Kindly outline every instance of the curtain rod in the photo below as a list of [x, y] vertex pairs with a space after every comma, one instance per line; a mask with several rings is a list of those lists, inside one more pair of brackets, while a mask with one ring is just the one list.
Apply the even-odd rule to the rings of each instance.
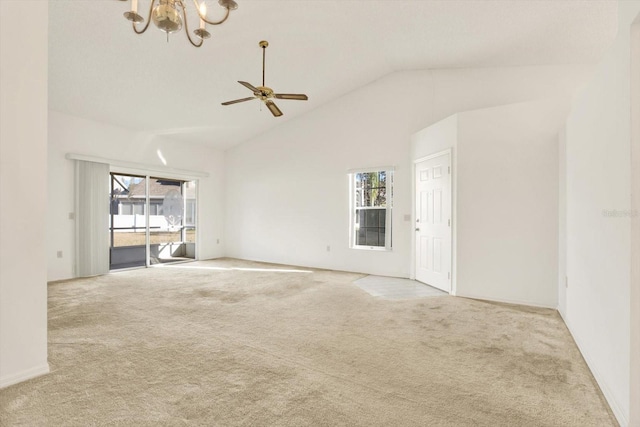
[[195, 171], [161, 166], [157, 165], [151, 165], [140, 163], [130, 162], [104, 158], [73, 153], [66, 153], [65, 158], [69, 160], [76, 160], [107, 164], [113, 167], [117, 167], [141, 170], [142, 171], [166, 173], [188, 177], [199, 178], [205, 178], [210, 176], [210, 174], [206, 172]]

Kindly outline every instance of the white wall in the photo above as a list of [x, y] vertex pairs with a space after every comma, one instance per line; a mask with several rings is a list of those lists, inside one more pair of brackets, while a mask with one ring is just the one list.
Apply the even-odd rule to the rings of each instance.
[[428, 127], [417, 132], [411, 136], [411, 157], [412, 161], [449, 149], [456, 150], [458, 135], [458, 116], [455, 114], [433, 124]]
[[48, 372], [47, 353], [47, 306], [45, 229], [47, 150], [47, 115], [48, 3], [44, 1], [18, 1], [2, 0], [0, 6], [0, 126], [0, 388]]
[[567, 238], [566, 224], [567, 220], [566, 211], [566, 193], [567, 189], [566, 178], [566, 129], [564, 125], [559, 132], [558, 137], [558, 154], [559, 166], [558, 175], [559, 179], [558, 184], [558, 211], [559, 215], [558, 228], [558, 282], [557, 286], [558, 292], [558, 310], [563, 318], [566, 316], [567, 272], [566, 250]]
[[[64, 158], [68, 152], [148, 165], [155, 167], [165, 167], [158, 154], [158, 149], [167, 163], [166, 168], [183, 169], [210, 173], [209, 177], [199, 179], [198, 200], [199, 227], [197, 233], [199, 244], [198, 258], [203, 259], [224, 256], [223, 231], [224, 209], [224, 156], [222, 152], [208, 147], [170, 140], [68, 115], [54, 111], [49, 111], [48, 193], [47, 236], [48, 280], [58, 280], [73, 277], [74, 243], [74, 221], [69, 219], [69, 213], [74, 211], [73, 161]], [[63, 258], [57, 258], [57, 251], [63, 251]]]
[[566, 196], [567, 252], [566, 256], [568, 281], [566, 292], [566, 307], [561, 308], [567, 324], [619, 421], [624, 426], [629, 424], [630, 402], [630, 321], [631, 221], [628, 214], [607, 215], [607, 211], [628, 212], [631, 206], [630, 151], [630, 24], [640, 10], [640, 1], [621, 1], [619, 5], [619, 32], [618, 37], [598, 68], [594, 77], [575, 101], [566, 125], [566, 153], [567, 191]]
[[[405, 277], [410, 276], [412, 223], [403, 219], [412, 213], [411, 175], [412, 167], [410, 144], [411, 135], [433, 123], [457, 112], [571, 93], [586, 76], [590, 68], [575, 66], [552, 66], [548, 67], [517, 67], [488, 69], [399, 72], [389, 75], [272, 130], [227, 152], [226, 157], [227, 183], [225, 240], [228, 255], [241, 258]], [[348, 249], [348, 168], [395, 165], [393, 236], [393, 251], [388, 253]]]
[[457, 295], [557, 308], [558, 237], [558, 146], [557, 133], [567, 112], [566, 105], [559, 101], [509, 105], [458, 114], [457, 185]]
[[556, 308], [557, 302], [558, 238], [557, 214], [558, 206], [558, 150], [557, 133], [566, 115], [568, 101], [551, 100], [509, 105], [459, 113], [429, 127], [412, 136], [413, 160], [451, 147], [454, 153], [453, 174], [454, 185], [453, 246], [454, 267], [453, 286], [456, 295], [550, 307]]
[[[631, 367], [630, 402], [640, 402], [640, 14], [633, 23], [631, 35], [631, 85], [632, 89], [631, 100], [632, 140], [632, 164], [631, 187], [632, 195], [631, 207], [634, 214], [632, 218], [632, 241], [631, 258], [632, 262], [631, 281], [631, 346], [630, 363]], [[640, 404], [635, 404], [630, 407], [630, 426], [640, 426]]]

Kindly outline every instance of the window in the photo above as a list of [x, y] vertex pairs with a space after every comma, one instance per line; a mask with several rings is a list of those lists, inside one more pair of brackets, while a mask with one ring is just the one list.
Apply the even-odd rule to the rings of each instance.
[[133, 214], [136, 215], [145, 215], [145, 214], [144, 210], [145, 206], [144, 202], [138, 202], [138, 201], [133, 204]]
[[[117, 210], [113, 213], [116, 215], [120, 214], [121, 215], [132, 215], [133, 213], [133, 208], [131, 203], [127, 203], [123, 202], [120, 205], [120, 209], [119, 213]], [[116, 202], [118, 202], [117, 199]]]
[[381, 168], [377, 170], [369, 170], [357, 171], [350, 174], [350, 191], [351, 207], [350, 212], [351, 216], [350, 223], [350, 244], [352, 248], [387, 250], [391, 250], [392, 234], [391, 226], [392, 220], [393, 174], [392, 168]]
[[162, 214], [162, 200], [161, 200], [153, 199], [155, 200], [150, 200], [149, 211], [151, 216], [161, 216]]

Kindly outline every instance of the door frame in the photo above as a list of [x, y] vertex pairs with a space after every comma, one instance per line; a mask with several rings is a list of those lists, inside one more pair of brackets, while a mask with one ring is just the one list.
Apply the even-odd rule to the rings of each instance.
[[413, 160], [412, 165], [411, 178], [411, 204], [412, 208], [411, 215], [411, 238], [410, 279], [415, 280], [416, 274], [416, 234], [414, 229], [416, 224], [416, 165], [421, 162], [442, 156], [448, 154], [451, 171], [451, 195], [450, 199], [451, 203], [451, 225], [450, 229], [451, 237], [451, 263], [450, 267], [451, 275], [451, 289], [450, 294], [455, 296], [457, 291], [456, 260], [456, 223], [457, 219], [456, 202], [457, 187], [456, 172], [456, 161], [453, 147], [451, 147]]

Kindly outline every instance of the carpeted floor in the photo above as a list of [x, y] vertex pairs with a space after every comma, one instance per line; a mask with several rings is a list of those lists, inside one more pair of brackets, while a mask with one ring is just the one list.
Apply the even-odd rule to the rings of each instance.
[[240, 426], [610, 426], [617, 424], [562, 321], [555, 311], [443, 296], [411, 300], [391, 301], [372, 297], [352, 283], [363, 275], [329, 271], [315, 271], [226, 259], [109, 274], [101, 277], [56, 283], [49, 286], [49, 359], [52, 373], [0, 391], [1, 426], [171, 425]]

